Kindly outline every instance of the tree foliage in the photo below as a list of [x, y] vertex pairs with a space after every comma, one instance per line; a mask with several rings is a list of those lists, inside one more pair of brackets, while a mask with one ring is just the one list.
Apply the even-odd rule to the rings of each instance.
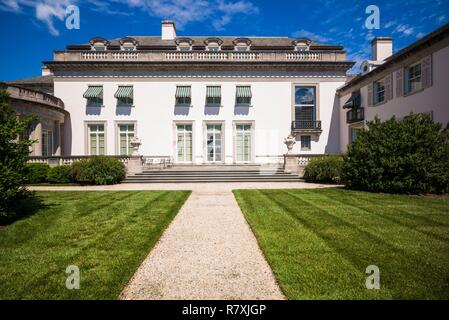
[[29, 154], [29, 149], [32, 143], [29, 139], [18, 139], [25, 134], [35, 117], [29, 116], [19, 117], [15, 111], [11, 108], [9, 94], [5, 91], [0, 89], [0, 211], [5, 215], [7, 211], [11, 210], [15, 201], [27, 194], [26, 190], [23, 186], [25, 182], [25, 177], [26, 165]]

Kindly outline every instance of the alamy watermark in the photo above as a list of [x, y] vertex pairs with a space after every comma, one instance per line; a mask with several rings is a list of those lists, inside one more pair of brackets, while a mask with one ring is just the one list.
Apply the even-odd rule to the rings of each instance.
[[380, 9], [378, 6], [374, 5], [370, 5], [366, 8], [365, 13], [369, 15], [366, 19], [365, 22], [365, 27], [369, 30], [378, 29], [376, 30], [380, 29]]
[[368, 275], [365, 282], [365, 285], [367, 289], [374, 290], [372, 289], [379, 290], [380, 288], [380, 270], [378, 266], [374, 265], [371, 265], [366, 268], [366, 274]]
[[71, 5], [67, 6], [65, 15], [66, 17], [65, 21], [65, 25], [68, 30], [74, 30], [72, 29], [79, 30], [80, 28], [80, 10], [78, 6], [74, 5]]
[[72, 290], [76, 289], [80, 289], [80, 271], [78, 266], [75, 265], [71, 265], [66, 268], [65, 272], [70, 275], [66, 278], [66, 280], [65, 284], [67, 289]]

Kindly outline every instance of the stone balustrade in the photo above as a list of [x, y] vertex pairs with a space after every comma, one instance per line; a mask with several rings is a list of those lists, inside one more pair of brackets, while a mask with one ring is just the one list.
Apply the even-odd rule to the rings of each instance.
[[242, 61], [267, 62], [293, 62], [297, 61], [316, 62], [342, 62], [346, 61], [346, 54], [341, 51], [321, 51], [299, 52], [275, 51], [250, 51], [246, 52], [226, 51], [215, 52], [201, 51], [191, 51], [187, 52], [173, 51], [104, 51], [100, 52], [90, 51], [56, 51], [54, 55], [54, 61], [62, 62], [69, 61], [135, 61], [142, 62], [149, 61], [154, 62], [179, 61], [194, 61], [198, 62], [205, 61], [217, 62], [224, 61], [234, 61], [238, 62]]

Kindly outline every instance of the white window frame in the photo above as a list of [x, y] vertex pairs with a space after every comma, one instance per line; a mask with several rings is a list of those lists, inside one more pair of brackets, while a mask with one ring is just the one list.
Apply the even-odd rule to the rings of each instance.
[[[318, 89], [316, 85], [311, 85], [303, 84], [305, 85], [299, 84], [295, 84], [294, 87], [293, 100], [294, 98], [294, 120], [297, 121], [317, 121], [318, 115]], [[297, 88], [313, 88], [314, 92], [314, 104], [306, 104], [296, 103], [296, 92]], [[302, 107], [311, 107], [313, 108], [312, 119], [310, 120], [304, 120], [296, 119], [296, 109]]]
[[[130, 125], [134, 126], [134, 127], [133, 131], [125, 131], [128, 133], [133, 133], [133, 137], [137, 137], [137, 122], [135, 121], [116, 121], [115, 126], [116, 124], [116, 155], [124, 156], [131, 155], [132, 155], [132, 151], [133, 151], [131, 147], [128, 142], [127, 148], [128, 150], [127, 154], [121, 154], [121, 147], [120, 142], [121, 144], [120, 136], [122, 132], [120, 129], [121, 126], [130, 126]], [[127, 140], [129, 139], [130, 142], [130, 140], [127, 135]]]
[[[254, 163], [255, 155], [255, 121], [247, 121], [241, 120], [243, 121], [235, 121], [233, 122], [234, 138], [234, 163], [239, 164], [250, 163]], [[242, 161], [238, 159], [238, 155], [237, 136], [238, 132], [237, 131], [237, 126], [240, 125], [249, 125], [250, 127], [250, 141], [249, 160], [247, 161]]]
[[[193, 121], [174, 121], [173, 124], [174, 139], [173, 144], [174, 148], [173, 153], [173, 159], [174, 157], [176, 163], [185, 163], [189, 164], [194, 162], [195, 160], [195, 122]], [[191, 145], [191, 160], [185, 160], [185, 155], [183, 160], [178, 159], [178, 126], [191, 126], [191, 134], [192, 138]]]
[[54, 155], [53, 150], [54, 150], [53, 131], [49, 129], [42, 129], [42, 135], [41, 137], [42, 141], [41, 146], [42, 152], [42, 156], [46, 157], [50, 157]]
[[[105, 121], [86, 121], [85, 124], [85, 154], [88, 155], [94, 155], [92, 154], [91, 153], [91, 147], [90, 132], [91, 134], [90, 127], [92, 126], [99, 125], [103, 125], [104, 145], [104, 155], [107, 155], [107, 122]], [[97, 145], [96, 150], [97, 148], [97, 154], [95, 155], [98, 155], [99, 147], [99, 141], [97, 138]], [[98, 135], [97, 133], [97, 137], [98, 139]]]
[[[404, 92], [406, 96], [407, 95], [412, 94], [421, 90], [422, 88], [422, 62], [418, 62], [413, 64], [406, 67], [405, 70]], [[419, 75], [414, 74], [412, 78], [410, 75], [410, 70], [417, 67], [419, 66]], [[413, 80], [416, 80], [419, 79], [419, 83], [418, 87], [414, 88], [410, 87]]]
[[[374, 105], [377, 105], [382, 104], [386, 102], [386, 94], [385, 79], [380, 79], [382, 80], [375, 81], [373, 85], [373, 96], [374, 102], [373, 100]], [[379, 98], [383, 97], [382, 98], [382, 99]]]

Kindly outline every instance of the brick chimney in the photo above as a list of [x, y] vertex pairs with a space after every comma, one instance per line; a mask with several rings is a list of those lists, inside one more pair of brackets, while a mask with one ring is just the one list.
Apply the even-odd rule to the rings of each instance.
[[162, 40], [174, 40], [176, 37], [176, 29], [175, 24], [173, 20], [163, 20], [162, 23], [162, 34], [161, 36]]
[[375, 37], [371, 43], [372, 47], [372, 60], [375, 61], [383, 61], [392, 56], [393, 52], [393, 42], [392, 38], [388, 37]]

